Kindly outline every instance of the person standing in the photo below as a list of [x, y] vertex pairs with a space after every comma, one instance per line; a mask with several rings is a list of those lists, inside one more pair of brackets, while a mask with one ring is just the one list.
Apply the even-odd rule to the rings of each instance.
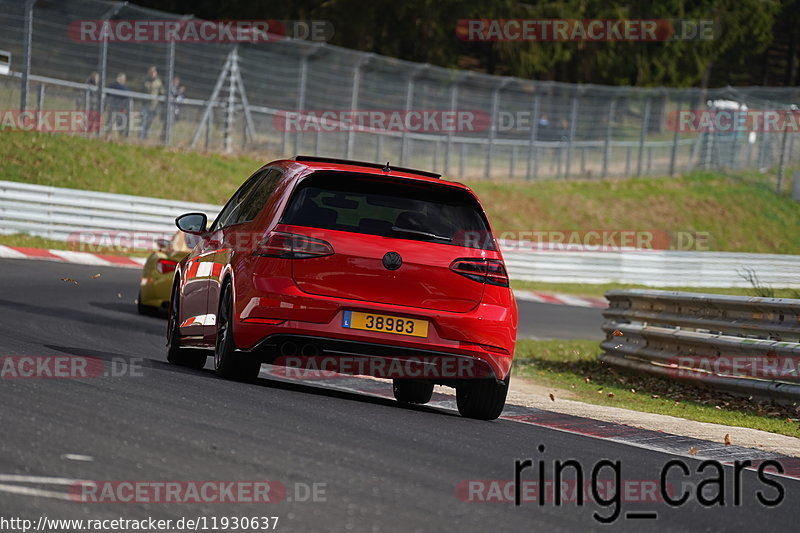
[[171, 95], [173, 100], [173, 116], [175, 121], [178, 121], [180, 113], [180, 105], [185, 99], [185, 87], [181, 85], [181, 77], [175, 76], [172, 81], [170, 88]]
[[99, 98], [99, 73], [95, 71], [87, 78], [85, 83], [87, 87], [84, 98], [76, 100], [76, 109], [82, 109], [86, 116], [86, 132], [97, 133], [101, 126], [100, 114], [98, 112], [97, 105]]
[[145, 93], [154, 98], [144, 103], [142, 110], [142, 128], [140, 134], [140, 139], [147, 139], [153, 121], [158, 113], [160, 105], [158, 97], [164, 94], [164, 87], [155, 66], [150, 66], [147, 73], [147, 77], [144, 83]]
[[[129, 102], [129, 98], [118, 93], [113, 93], [108, 96], [106, 105], [108, 112], [108, 119], [107, 121], [109, 132], [114, 135], [119, 134], [126, 129], [128, 121], [132, 118], [128, 116]], [[107, 88], [120, 92], [124, 91], [126, 92], [130, 90], [127, 84], [127, 76], [123, 73], [119, 73], [114, 82]]]

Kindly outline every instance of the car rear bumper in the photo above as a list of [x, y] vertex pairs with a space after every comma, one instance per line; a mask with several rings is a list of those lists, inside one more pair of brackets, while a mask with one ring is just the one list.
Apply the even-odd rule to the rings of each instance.
[[[238, 349], [252, 353], [264, 361], [289, 367], [298, 367], [381, 377], [427, 379], [441, 383], [466, 379], [493, 377], [504, 380], [510, 370], [517, 324], [509, 318], [510, 309], [482, 304], [469, 313], [426, 312], [418, 309], [390, 308], [376, 304], [354, 305], [352, 301], [339, 302], [328, 299], [309, 298], [303, 308], [292, 315], [306, 315], [308, 320], [276, 318], [276, 307], [259, 309], [259, 305], [249, 306], [234, 326], [234, 336]], [[429, 321], [428, 334], [425, 338], [347, 328], [342, 326], [344, 313], [349, 310], [421, 319]]]
[[143, 277], [140, 283], [141, 304], [153, 307], [166, 307], [170, 299], [174, 273], [171, 272], [167, 274], [162, 274], [151, 272], [149, 277]]
[[314, 377], [331, 373], [362, 375], [384, 378], [411, 379], [424, 379], [443, 384], [469, 379], [489, 378], [502, 379], [502, 371], [512, 359], [507, 356], [502, 360], [497, 360], [490, 354], [472, 352], [468, 353], [443, 352], [430, 349], [421, 349], [310, 335], [277, 334], [267, 337], [249, 352], [267, 362], [288, 368], [286, 377]]

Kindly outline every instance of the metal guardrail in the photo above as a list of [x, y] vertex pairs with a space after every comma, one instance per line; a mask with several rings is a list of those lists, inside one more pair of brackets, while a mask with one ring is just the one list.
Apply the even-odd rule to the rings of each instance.
[[[751, 268], [762, 283], [780, 287], [800, 287], [800, 256], [782, 255], [623, 249], [619, 251], [592, 252], [576, 249], [553, 250], [527, 243], [501, 240], [500, 243], [511, 279], [517, 280], [578, 283], [626, 283], [661, 286], [748, 287], [749, 283], [742, 275], [745, 268]], [[0, 233], [27, 233], [57, 240], [69, 240], [82, 232], [145, 232], [169, 236], [175, 232], [174, 217], [187, 211], [203, 211], [213, 219], [222, 207], [213, 204], [193, 203], [37, 185], [16, 182], [0, 181]]]
[[606, 319], [603, 329], [608, 337], [600, 343], [604, 351], [598, 359], [613, 366], [631, 369], [728, 392], [787, 401], [800, 401], [800, 299], [763, 298], [649, 290], [614, 290], [606, 293], [610, 306], [603, 314]]
[[[201, 211], [207, 213], [212, 220], [221, 208], [212, 204], [181, 202], [154, 198], [44, 186], [16, 182], [0, 181], [0, 234], [26, 233], [60, 241], [79, 240], [81, 233], [107, 232], [111, 235], [138, 232], [151, 234], [154, 239], [160, 234], [168, 238], [175, 233], [174, 217], [189, 211]], [[143, 245], [149, 239], [139, 239]]]

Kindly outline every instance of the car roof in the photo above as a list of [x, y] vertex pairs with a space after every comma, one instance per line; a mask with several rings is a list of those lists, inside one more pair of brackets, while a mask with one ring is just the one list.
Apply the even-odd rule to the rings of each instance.
[[297, 176], [302, 177], [316, 171], [353, 172], [374, 176], [378, 176], [409, 179], [421, 182], [434, 183], [466, 190], [470, 190], [466, 185], [453, 181], [441, 179], [437, 173], [404, 168], [388, 165], [390, 170], [387, 172], [382, 169], [387, 165], [337, 159], [307, 156], [298, 156], [295, 158], [276, 161], [269, 165], [278, 164], [293, 168], [298, 171]]

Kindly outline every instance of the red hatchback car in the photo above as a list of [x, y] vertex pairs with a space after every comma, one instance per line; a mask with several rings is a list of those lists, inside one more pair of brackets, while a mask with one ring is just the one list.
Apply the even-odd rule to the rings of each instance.
[[201, 237], [197, 245], [177, 266], [172, 291], [167, 336], [168, 361], [200, 369], [213, 349], [215, 370], [220, 376], [241, 380], [255, 379], [262, 363], [281, 365], [288, 375], [310, 369], [391, 378], [397, 401], [424, 404], [430, 400], [435, 383], [455, 387], [459, 412], [468, 418], [497, 419], [505, 405], [517, 328], [517, 311], [505, 266], [482, 207], [468, 186], [439, 179], [438, 174], [366, 163], [302, 156], [294, 159], [276, 161], [261, 168], [238, 189], [208, 229], [206, 215], [192, 212], [175, 219], [180, 230]]

